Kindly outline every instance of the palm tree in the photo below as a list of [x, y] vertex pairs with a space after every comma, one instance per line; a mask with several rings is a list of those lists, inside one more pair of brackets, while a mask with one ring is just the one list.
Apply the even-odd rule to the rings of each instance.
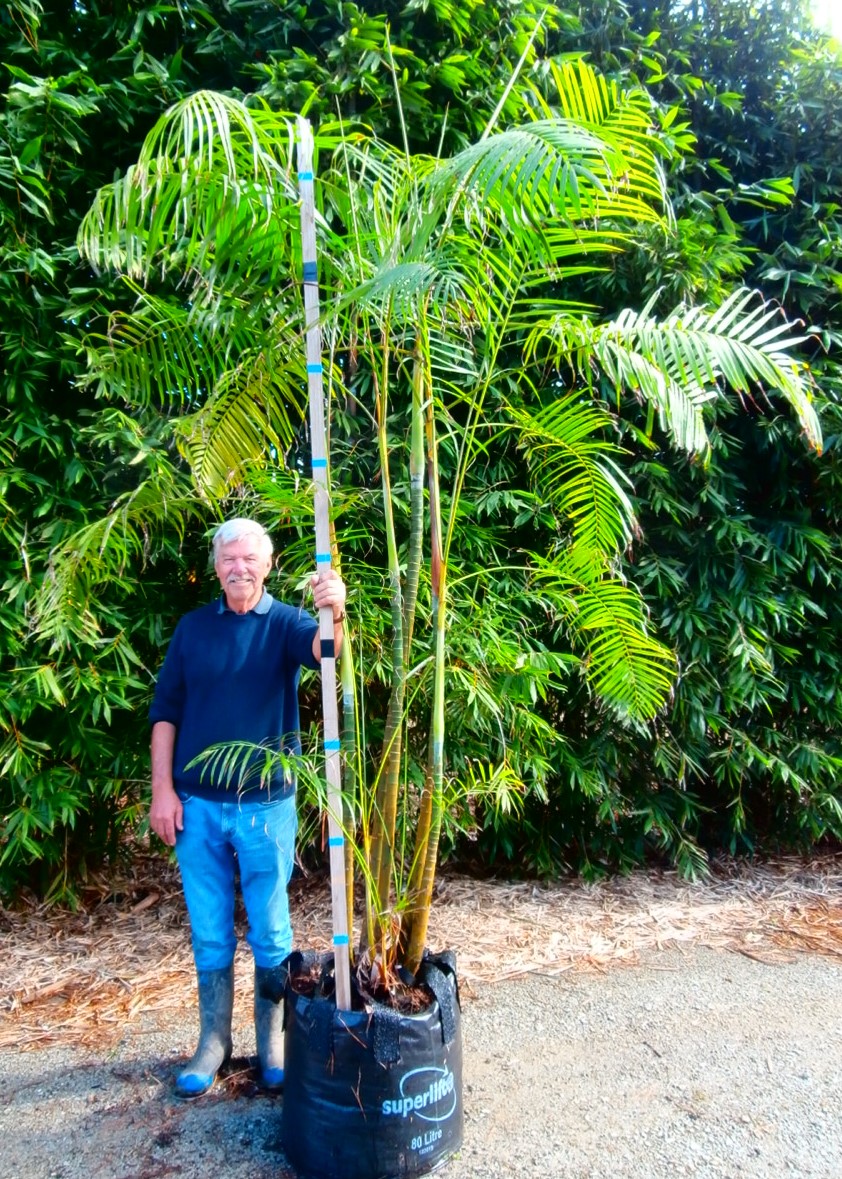
[[[424, 949], [446, 797], [445, 722], [448, 687], [456, 682], [447, 652], [464, 498], [475, 463], [497, 445], [516, 445], [565, 528], [553, 550], [524, 557], [531, 593], [549, 617], [562, 622], [581, 653], [581, 669], [595, 693], [634, 724], [652, 719], [664, 703], [675, 674], [674, 656], [647, 631], [642, 602], [621, 577], [619, 557], [634, 533], [633, 511], [612, 433], [612, 410], [595, 392], [597, 379], [645, 402], [676, 445], [704, 457], [706, 407], [726, 390], [783, 395], [797, 413], [810, 443], [820, 445], [807, 371], [794, 360], [791, 328], [751, 293], [739, 291], [717, 309], [682, 308], [660, 321], [646, 308], [605, 322], [575, 299], [577, 278], [598, 269], [645, 222], [668, 222], [669, 216], [646, 94], [620, 91], [581, 62], [554, 70], [558, 104], [537, 109], [524, 125], [501, 130], [492, 121], [482, 139], [448, 160], [409, 155], [351, 126], [322, 126], [318, 133], [320, 283], [331, 402], [367, 424], [377, 463], [388, 586], [390, 683], [378, 751], [366, 763], [363, 742], [355, 766], [358, 792], [342, 821], [355, 830], [367, 901], [359, 957], [373, 975], [388, 979], [396, 958], [414, 973]], [[213, 500], [272, 467], [277, 477], [301, 412], [305, 382], [293, 121], [262, 107], [202, 91], [172, 108], [151, 132], [133, 169], [99, 193], [79, 232], [79, 250], [95, 267], [124, 274], [134, 302], [130, 310], [113, 312], [106, 333], [90, 339], [90, 376], [110, 395], [164, 406], [199, 493]], [[416, 750], [422, 732], [428, 745], [416, 784], [406, 762], [409, 730]], [[410, 489], [407, 507], [395, 499], [395, 470], [406, 455]], [[334, 506], [340, 522], [360, 488], [342, 486], [334, 482]], [[504, 761], [486, 774], [502, 792], [512, 787]], [[421, 682], [429, 685], [430, 716], [417, 716]], [[133, 532], [132, 503], [120, 503], [124, 536]], [[409, 413], [407, 443], [397, 428], [397, 410]], [[108, 544], [101, 544], [90, 562], [108, 562]], [[423, 628], [418, 610], [429, 603], [429, 624]], [[86, 565], [75, 551], [74, 572]]]

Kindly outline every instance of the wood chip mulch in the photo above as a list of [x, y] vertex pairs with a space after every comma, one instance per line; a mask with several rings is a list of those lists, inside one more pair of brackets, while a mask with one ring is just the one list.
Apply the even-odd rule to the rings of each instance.
[[[601, 970], [637, 962], [646, 951], [685, 946], [699, 946], [742, 953], [772, 965], [793, 960], [798, 953], [829, 955], [842, 962], [842, 853], [808, 860], [789, 857], [763, 865], [729, 864], [716, 866], [709, 880], [689, 885], [670, 872], [642, 872], [596, 884], [566, 881], [548, 884], [481, 881], [444, 872], [438, 886], [428, 944], [456, 951], [461, 988], [470, 997], [477, 984], [516, 978], [533, 972], [554, 975], [573, 970]], [[194, 977], [186, 917], [176, 867], [159, 858], [142, 854], [119, 880], [94, 880], [75, 913], [29, 902], [13, 910], [0, 909], [0, 1050], [70, 1045], [100, 1050], [120, 1041], [130, 1023], [136, 1035], [141, 1017], [156, 1017], [195, 1006]], [[330, 936], [329, 887], [326, 878], [295, 879], [290, 890], [297, 946], [327, 950]], [[249, 985], [237, 987], [237, 1014], [244, 1018], [252, 1002]], [[241, 945], [236, 966], [240, 979], [251, 976], [250, 953]]]

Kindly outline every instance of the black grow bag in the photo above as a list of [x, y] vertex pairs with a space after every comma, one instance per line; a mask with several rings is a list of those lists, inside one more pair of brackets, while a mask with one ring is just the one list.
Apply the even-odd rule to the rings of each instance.
[[318, 987], [313, 995], [296, 993], [294, 977], [317, 961], [328, 978], [333, 961], [295, 954], [287, 961], [284, 991], [285, 1054], [282, 1139], [287, 1160], [304, 1179], [388, 1179], [425, 1174], [448, 1159], [461, 1145], [463, 1128], [461, 1030], [459, 1000], [453, 955], [426, 956], [416, 979], [436, 996], [429, 1008], [415, 1015], [403, 1015], [379, 1004], [368, 1010], [337, 1011], [333, 997]]

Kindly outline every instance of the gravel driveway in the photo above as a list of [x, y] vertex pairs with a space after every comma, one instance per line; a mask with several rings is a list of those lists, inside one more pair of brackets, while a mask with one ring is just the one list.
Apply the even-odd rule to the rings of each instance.
[[[770, 965], [743, 954], [690, 948], [646, 954], [640, 965], [587, 974], [527, 978], [475, 988], [463, 1007], [465, 1134], [463, 1151], [440, 1172], [448, 1179], [500, 1179], [511, 1176], [569, 1179], [665, 1179], [680, 1176], [782, 1179], [842, 1179], [842, 964], [824, 957], [795, 955], [785, 964]], [[169, 1093], [176, 1061], [192, 1051], [194, 1013], [176, 1015], [141, 1019], [105, 1058], [67, 1047], [4, 1053], [0, 1059], [0, 1174], [6, 1179], [206, 1179], [282, 1179], [289, 1175], [280, 1145], [280, 1101], [255, 1093], [243, 1062], [219, 1089], [195, 1104], [179, 1103]], [[237, 1027], [234, 1048], [248, 1051], [248, 1028]]]

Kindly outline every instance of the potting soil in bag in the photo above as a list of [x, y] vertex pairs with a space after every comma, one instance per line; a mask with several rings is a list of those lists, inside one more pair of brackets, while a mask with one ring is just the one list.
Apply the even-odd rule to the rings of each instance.
[[292, 956], [284, 992], [285, 1016], [285, 1077], [282, 1130], [283, 1146], [289, 1162], [304, 1179], [392, 1179], [425, 1174], [445, 1161], [461, 1147], [463, 1122], [462, 1099], [461, 1023], [454, 959], [448, 955], [426, 957], [416, 978], [434, 994], [436, 1000], [419, 1014], [404, 1015], [380, 1004], [363, 1011], [337, 1012], [333, 996], [296, 994], [295, 967], [304, 963], [303, 955]]

